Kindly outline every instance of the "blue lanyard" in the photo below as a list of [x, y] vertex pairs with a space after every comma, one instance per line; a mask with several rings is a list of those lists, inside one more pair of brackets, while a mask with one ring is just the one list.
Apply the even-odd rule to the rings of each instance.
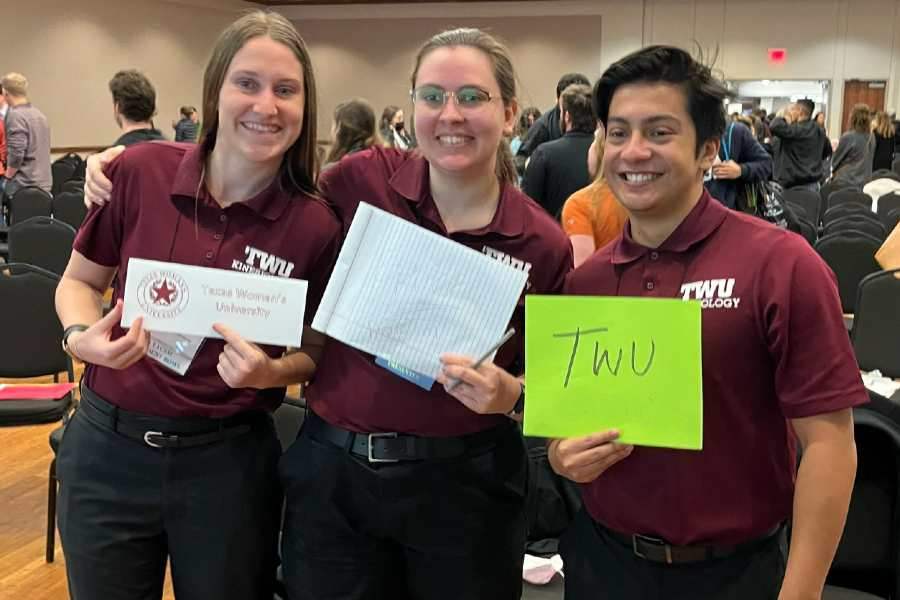
[[725, 154], [725, 161], [730, 160], [730, 150], [731, 146], [734, 123], [730, 123], [727, 134], [728, 136], [727, 142], [724, 135], [722, 137], [722, 148]]

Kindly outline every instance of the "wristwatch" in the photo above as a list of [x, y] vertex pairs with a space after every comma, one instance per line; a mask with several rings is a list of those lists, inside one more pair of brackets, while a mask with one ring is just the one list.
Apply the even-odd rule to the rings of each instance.
[[520, 416], [524, 412], [525, 394], [525, 386], [524, 382], [520, 381], [520, 385], [521, 389], [520, 394], [516, 402], [511, 410], [506, 416], [512, 417]]
[[90, 326], [83, 324], [75, 324], [66, 328], [63, 333], [62, 340], [62, 350], [74, 358], [79, 358], [73, 354], [68, 343], [69, 338], [73, 333], [86, 331]]

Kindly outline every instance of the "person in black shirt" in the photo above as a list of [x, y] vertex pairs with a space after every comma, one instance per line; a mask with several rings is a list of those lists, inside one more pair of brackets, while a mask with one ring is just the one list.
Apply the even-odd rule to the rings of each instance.
[[520, 175], [524, 173], [527, 162], [539, 145], [562, 137], [560, 96], [567, 87], [574, 84], [590, 85], [588, 78], [581, 73], [569, 73], [564, 75], [559, 79], [556, 90], [557, 103], [553, 108], [546, 111], [535, 121], [523, 140], [514, 158], [516, 168]]
[[557, 218], [567, 198], [576, 191], [589, 185], [591, 181], [587, 165], [588, 150], [594, 138], [593, 133], [596, 127], [591, 101], [591, 90], [589, 86], [576, 84], [566, 88], [559, 97], [562, 108], [561, 128], [564, 134], [560, 138], [543, 144], [536, 149], [526, 169], [522, 184], [523, 191], [542, 206], [552, 217]]
[[156, 111], [155, 101], [156, 97], [155, 89], [147, 77], [137, 70], [132, 69], [120, 71], [110, 80], [109, 87], [113, 100], [114, 116], [117, 124], [122, 131], [122, 135], [115, 141], [114, 146], [122, 145], [127, 146], [139, 142], [165, 139], [161, 132], [152, 125], [152, 118]]
[[783, 115], [776, 116], [770, 124], [771, 133], [780, 142], [775, 158], [774, 179], [784, 188], [800, 187], [818, 191], [823, 172], [823, 161], [832, 155], [831, 145], [824, 130], [811, 118], [815, 105], [811, 100], [803, 99], [785, 109]]
[[873, 165], [872, 169], [875, 171], [882, 169], [890, 170], [892, 167], [893, 157], [895, 150], [895, 142], [896, 128], [892, 120], [889, 115], [882, 111], [878, 111], [875, 116], [873, 127], [873, 134], [875, 142]]

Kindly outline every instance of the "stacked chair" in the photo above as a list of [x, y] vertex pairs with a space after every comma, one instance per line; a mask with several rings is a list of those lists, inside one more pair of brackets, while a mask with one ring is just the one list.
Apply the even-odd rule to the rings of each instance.
[[59, 220], [44, 216], [30, 218], [23, 222], [17, 223], [9, 229], [9, 258], [11, 262], [27, 264], [40, 267], [61, 277], [69, 260], [77, 231], [70, 225]]
[[837, 278], [842, 307], [845, 313], [854, 313], [857, 299], [857, 289], [861, 280], [867, 275], [877, 272], [881, 269], [873, 257], [884, 241], [859, 230], [852, 230], [837, 230], [818, 239], [815, 244], [815, 249], [834, 272]]
[[828, 576], [828, 583], [822, 596], [823, 600], [895, 600], [900, 598], [900, 424], [881, 409], [888, 400], [882, 398], [880, 404], [874, 397], [872, 404], [853, 409], [855, 436], [858, 460], [857, 473], [844, 532]]

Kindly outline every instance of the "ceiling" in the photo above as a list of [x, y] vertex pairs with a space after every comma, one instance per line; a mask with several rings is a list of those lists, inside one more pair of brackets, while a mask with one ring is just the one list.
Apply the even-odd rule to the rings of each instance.
[[[372, 4], [411, 4], [434, 3], [445, 3], [449, 2], [460, 3], [483, 2], [483, 0], [249, 0], [257, 4], [273, 6], [300, 6], [329, 5]], [[502, 2], [517, 1], [519, 0], [492, 0], [496, 2]]]

